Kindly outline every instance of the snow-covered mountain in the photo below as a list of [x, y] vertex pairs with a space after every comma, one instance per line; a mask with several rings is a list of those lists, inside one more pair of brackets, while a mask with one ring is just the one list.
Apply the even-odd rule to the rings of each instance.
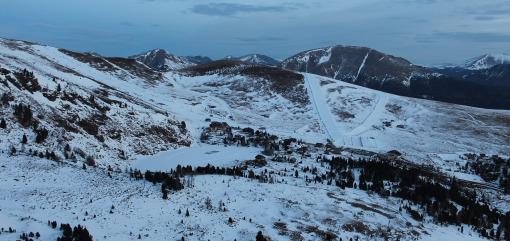
[[[258, 233], [270, 240], [435, 240], [454, 237], [460, 240], [487, 240], [491, 231], [506, 230], [503, 223], [510, 199], [503, 187], [506, 176], [493, 178], [496, 172], [479, 173], [494, 165], [475, 166], [491, 157], [500, 164], [508, 162], [492, 156], [510, 153], [508, 144], [510, 111], [491, 110], [394, 95], [348, 83], [333, 78], [234, 60], [220, 60], [164, 72], [156, 71], [133, 59], [103, 57], [19, 41], [1, 39], [0, 44], [0, 120], [0, 140], [0, 182], [5, 183], [0, 188], [0, 228], [16, 227], [17, 233], [1, 231], [0, 240], [15, 240], [24, 232], [39, 232], [43, 240], [56, 237], [63, 232], [46, 225], [47, 220], [85, 225], [93, 236], [110, 240], [169, 239], [202, 240], [253, 240]], [[170, 180], [162, 180], [167, 173], [179, 178], [182, 190], [169, 190]], [[89, 161], [88, 155], [95, 159], [96, 167], [82, 166]], [[371, 63], [371, 57], [365, 53], [361, 62]], [[168, 172], [155, 174], [145, 170]], [[140, 169], [144, 174], [131, 170]]]
[[206, 56], [187, 56], [183, 58], [185, 58], [192, 63], [197, 64], [205, 64], [213, 61], [212, 59]]
[[315, 49], [302, 52], [286, 59], [282, 61], [281, 66], [287, 69], [316, 74], [363, 86], [380, 89], [397, 88], [406, 88], [410, 86], [411, 79], [416, 76], [422, 76], [432, 74], [431, 71], [423, 67], [417, 66], [402, 58], [382, 53], [374, 49], [363, 47], [337, 45], [329, 47]]
[[242, 61], [246, 63], [261, 65], [270, 66], [278, 66], [281, 61], [277, 60], [266, 55], [258, 54], [247, 54], [249, 55], [244, 55], [239, 57], [235, 57], [230, 55], [225, 57], [224, 60], [238, 60]]
[[508, 54], [503, 53], [500, 53], [496, 54], [486, 54], [467, 60], [463, 66], [459, 66], [470, 70], [475, 70], [488, 69], [497, 65], [502, 64], [510, 64], [510, 55]]
[[180, 69], [194, 65], [198, 62], [204, 61], [205, 59], [192, 58], [182, 57], [174, 55], [163, 49], [155, 49], [140, 54], [129, 57], [138, 61], [146, 65], [155, 70], [162, 71], [167, 71]]
[[271, 66], [276, 66], [282, 61], [277, 60], [266, 55], [258, 54], [248, 54], [250, 55], [245, 55], [237, 58], [240, 60], [248, 63], [257, 64]]
[[456, 66], [456, 67], [439, 68], [435, 70], [445, 75], [465, 80], [486, 86], [489, 85], [503, 87], [510, 87], [510, 64], [499, 64], [489, 68], [479, 69], [468, 69]]

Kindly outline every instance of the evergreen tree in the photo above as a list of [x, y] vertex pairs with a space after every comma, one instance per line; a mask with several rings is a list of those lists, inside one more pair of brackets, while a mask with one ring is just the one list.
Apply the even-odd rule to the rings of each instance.
[[166, 200], [168, 199], [168, 191], [162, 184], [162, 191], [163, 195], [162, 198]]
[[40, 128], [42, 129], [37, 129], [36, 132], [37, 136], [36, 134], [36, 138], [35, 142], [40, 144], [43, 143], [48, 136], [48, 130], [44, 128]]
[[24, 133], [22, 139], [21, 143], [23, 144], [27, 144], [28, 140], [26, 135]]
[[6, 129], [7, 125], [6, 126], [6, 122], [4, 118], [3, 117], [0, 121], [0, 128], [5, 129]]
[[263, 235], [261, 231], [259, 231], [256, 236], [256, 241], [267, 241], [267, 240]]

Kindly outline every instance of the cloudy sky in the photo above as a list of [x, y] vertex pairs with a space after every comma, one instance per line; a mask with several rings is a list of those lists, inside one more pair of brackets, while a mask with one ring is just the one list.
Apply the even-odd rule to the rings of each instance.
[[303, 50], [337, 44], [364, 46], [371, 47], [387, 53], [404, 57], [418, 64], [427, 65], [445, 63], [459, 63], [465, 59], [486, 53], [510, 52], [510, 0], [213, 0], [14, 0], [0, 0], [0, 37], [28, 40], [79, 51], [90, 51], [112, 56], [127, 56], [155, 48], [164, 48], [177, 55], [206, 55], [216, 59], [229, 55], [241, 55], [249, 53], [262, 53], [277, 58], [285, 58]]

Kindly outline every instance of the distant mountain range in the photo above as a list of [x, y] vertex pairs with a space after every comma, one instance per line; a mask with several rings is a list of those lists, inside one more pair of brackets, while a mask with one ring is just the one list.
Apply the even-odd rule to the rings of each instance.
[[[497, 108], [510, 109], [510, 55], [504, 54], [486, 54], [466, 61], [460, 65], [449, 65], [435, 68], [416, 65], [403, 58], [391, 55], [366, 47], [336, 45], [328, 47], [314, 49], [301, 52], [282, 61], [260, 54], [250, 54], [238, 57], [228, 56], [222, 60], [237, 61], [257, 65], [277, 67], [289, 70], [316, 74], [340, 80], [373, 89], [400, 95], [448, 102], [487, 108]], [[213, 62], [212, 58], [201, 56], [176, 56], [163, 49], [156, 49], [130, 57], [154, 70], [164, 72], [173, 71]]]
[[[206, 64], [213, 61], [211, 58], [204, 56], [177, 56], [163, 49], [155, 49], [146, 52], [128, 57], [134, 59], [142, 63], [155, 70], [164, 72], [168, 71], [177, 70], [193, 66], [195, 65]], [[277, 66], [281, 62], [277, 60], [265, 55], [259, 54], [251, 54], [238, 57], [228, 56], [223, 59], [228, 60], [238, 60], [247, 63], [259, 65], [272, 66]]]
[[510, 64], [500, 64], [487, 68], [474, 70], [460, 67], [452, 67], [434, 69], [438, 72], [444, 75], [484, 85], [505, 86], [510, 86]]

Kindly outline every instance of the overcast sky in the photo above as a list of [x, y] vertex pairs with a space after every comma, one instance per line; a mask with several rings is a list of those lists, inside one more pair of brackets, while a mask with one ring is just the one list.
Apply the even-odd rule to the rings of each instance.
[[458, 63], [484, 53], [510, 53], [510, 0], [235, 0], [37, 0], [0, 0], [0, 37], [26, 40], [79, 51], [89, 51], [111, 56], [127, 56], [151, 49], [162, 48], [179, 55], [206, 55], [216, 59], [229, 55], [241, 55], [249, 53], [260, 53], [282, 59], [304, 50], [337, 44], [366, 46], [391, 54], [404, 57], [415, 63], [426, 65], [445, 63]]

